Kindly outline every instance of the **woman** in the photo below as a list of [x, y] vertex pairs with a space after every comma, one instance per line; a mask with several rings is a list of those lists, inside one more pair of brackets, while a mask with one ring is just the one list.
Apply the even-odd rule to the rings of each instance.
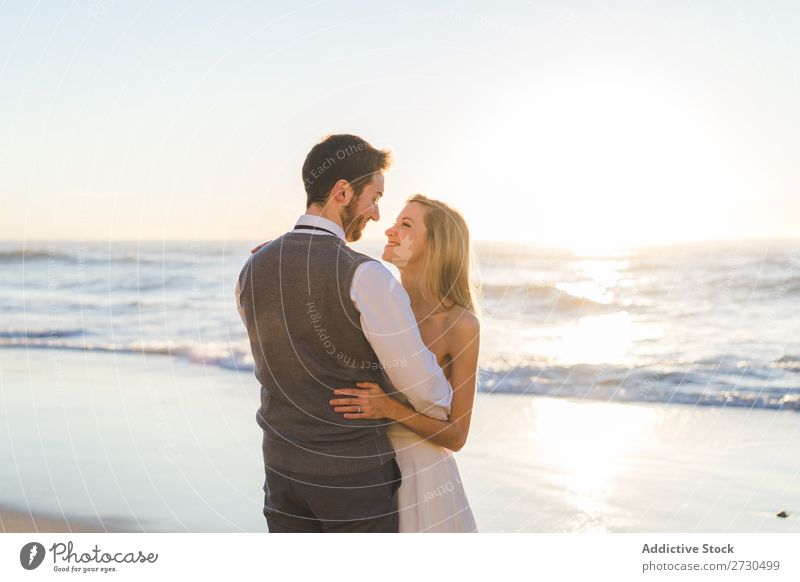
[[[465, 495], [452, 451], [459, 451], [465, 443], [469, 429], [475, 393], [479, 338], [479, 328], [470, 268], [471, 255], [468, 229], [462, 215], [445, 204], [418, 194], [411, 197], [394, 225], [385, 232], [388, 239], [382, 258], [395, 264], [400, 271], [402, 284], [408, 293], [423, 341], [437, 358], [453, 390], [451, 412], [448, 420], [442, 421], [416, 413], [414, 409], [385, 394], [376, 383], [358, 383], [360, 390], [336, 390], [336, 394], [357, 397], [333, 399], [330, 404], [346, 418], [371, 418], [392, 420], [387, 433], [393, 445], [403, 478], [398, 494], [400, 532], [477, 532], [474, 518]], [[359, 407], [361, 412], [358, 416], [351, 414]]]

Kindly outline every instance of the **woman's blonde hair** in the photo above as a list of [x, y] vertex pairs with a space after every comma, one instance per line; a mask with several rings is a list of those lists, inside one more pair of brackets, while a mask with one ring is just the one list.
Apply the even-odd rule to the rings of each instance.
[[462, 215], [456, 210], [442, 202], [431, 199], [421, 194], [415, 194], [406, 201], [418, 203], [426, 207], [424, 222], [427, 230], [427, 251], [424, 256], [420, 284], [420, 290], [424, 298], [432, 303], [453, 304], [461, 306], [477, 315], [478, 311], [476, 286], [473, 279], [474, 265], [469, 231]]

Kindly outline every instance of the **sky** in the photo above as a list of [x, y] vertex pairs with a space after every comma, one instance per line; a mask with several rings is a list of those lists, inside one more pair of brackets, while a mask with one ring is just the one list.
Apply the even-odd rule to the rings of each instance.
[[474, 238], [583, 249], [693, 240], [800, 237], [800, 34], [800, 5], [793, 1], [469, 2], [152, 2], [109, 0], [36, 2], [9, 0], [0, 6], [0, 239], [265, 240], [286, 231], [305, 208], [300, 168], [309, 148], [328, 133], [358, 133], [376, 146], [391, 148], [397, 161], [387, 175], [381, 222], [368, 228], [366, 237], [379, 238], [412, 193], [419, 192], [450, 203], [464, 212]]

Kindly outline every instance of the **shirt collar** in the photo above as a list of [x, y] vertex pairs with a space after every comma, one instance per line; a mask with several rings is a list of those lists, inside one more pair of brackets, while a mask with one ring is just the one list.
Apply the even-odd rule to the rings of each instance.
[[[296, 220], [295, 229], [299, 226], [316, 226], [330, 231], [344, 241], [344, 231], [341, 226], [332, 221], [322, 216], [317, 216], [313, 214], [305, 214]], [[313, 231], [309, 231], [305, 229], [302, 229], [298, 232], [313, 232], [316, 234], [321, 234], [327, 236], [332, 236], [326, 232], [321, 230]]]
[[[305, 226], [315, 226], [330, 231], [343, 240], [345, 240], [345, 233], [341, 226], [330, 220], [321, 216], [316, 215], [304, 214], [296, 222], [295, 227], [302, 225]], [[314, 232], [321, 235], [330, 236], [329, 234], [323, 231], [310, 231], [302, 229], [298, 232]]]

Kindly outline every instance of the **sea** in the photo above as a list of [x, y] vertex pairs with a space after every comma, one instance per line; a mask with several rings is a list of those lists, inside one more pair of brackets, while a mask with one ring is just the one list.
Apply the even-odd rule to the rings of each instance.
[[[474, 245], [482, 333], [478, 391], [621, 402], [654, 402], [677, 406], [749, 407], [797, 412], [800, 408], [800, 240], [702, 242], [598, 252], [576, 252], [518, 244], [481, 242]], [[254, 369], [246, 333], [236, 307], [234, 291], [237, 277], [253, 245], [245, 241], [25, 241], [0, 242], [0, 348], [88, 351], [108, 354], [111, 367], [114, 353], [141, 353], [174, 358], [249, 375]], [[357, 243], [358, 250], [379, 257], [382, 245], [380, 240]]]

